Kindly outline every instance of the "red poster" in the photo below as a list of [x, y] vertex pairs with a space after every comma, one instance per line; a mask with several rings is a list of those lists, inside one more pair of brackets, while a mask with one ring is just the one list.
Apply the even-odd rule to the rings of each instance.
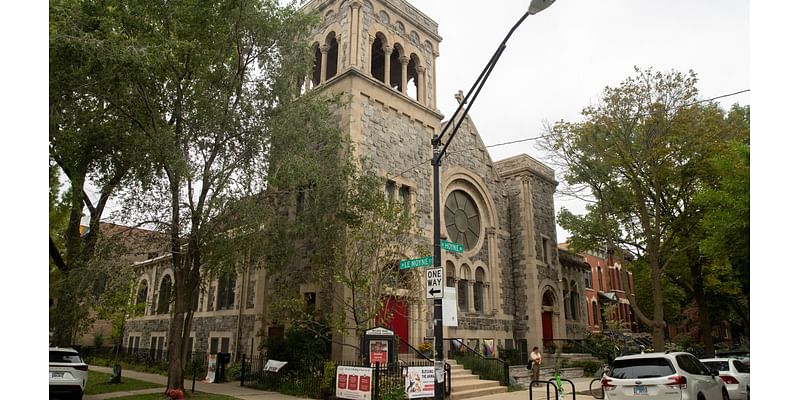
[[357, 390], [358, 388], [358, 382], [359, 378], [358, 375], [349, 375], [348, 380], [348, 390]]
[[382, 364], [386, 364], [388, 361], [388, 340], [370, 340], [370, 355], [369, 359], [371, 364], [379, 363]]
[[362, 376], [361, 375], [360, 380], [359, 390], [363, 392], [369, 392], [371, 391], [370, 382], [370, 377], [368, 376]]
[[338, 377], [338, 383], [337, 387], [343, 389], [347, 387], [347, 381], [348, 375], [346, 374], [339, 374]]

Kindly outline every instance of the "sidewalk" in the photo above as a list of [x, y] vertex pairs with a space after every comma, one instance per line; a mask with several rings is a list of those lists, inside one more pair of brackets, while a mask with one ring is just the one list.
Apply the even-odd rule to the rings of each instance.
[[[253, 389], [239, 386], [240, 382], [229, 382], [218, 384], [204, 382], [197, 380], [195, 382], [195, 391], [231, 396], [238, 399], [253, 400], [294, 400], [299, 398], [278, 393]], [[129, 370], [122, 370], [122, 376], [123, 380], [129, 378], [164, 385], [164, 388], [157, 388], [145, 389], [129, 392], [118, 392], [94, 395], [88, 395], [84, 396], [84, 400], [101, 400], [137, 394], [156, 393], [163, 393], [166, 387], [167, 380], [166, 376]], [[99, 366], [90, 365], [90, 370], [105, 373], [111, 374], [111, 368]], [[191, 379], [184, 380], [184, 387], [187, 391], [191, 391], [192, 385]]]
[[[299, 398], [278, 393], [253, 389], [239, 386], [239, 381], [218, 384], [208, 383], [197, 380], [195, 384], [195, 391], [224, 395], [246, 400], [295, 400]], [[158, 374], [146, 373], [129, 370], [122, 370], [122, 379], [130, 378], [164, 385], [164, 388], [155, 388], [126, 392], [118, 392], [84, 396], [84, 400], [102, 400], [137, 394], [154, 393], [163, 393], [166, 386], [167, 377]], [[474, 399], [493, 400], [529, 400], [528, 389], [519, 391], [502, 393], [486, 396], [478, 397]], [[577, 378], [572, 380], [575, 386], [575, 392], [581, 392], [588, 391], [592, 378]], [[534, 394], [533, 399], [547, 399], [547, 388], [543, 386], [534, 388]], [[111, 374], [111, 368], [91, 365], [89, 370]], [[572, 400], [572, 387], [564, 381], [565, 400]], [[576, 394], [575, 400], [594, 400], [593, 396]], [[191, 391], [192, 381], [189, 379], [184, 381], [184, 386], [187, 391]], [[555, 394], [551, 387], [551, 399], [555, 399]]]

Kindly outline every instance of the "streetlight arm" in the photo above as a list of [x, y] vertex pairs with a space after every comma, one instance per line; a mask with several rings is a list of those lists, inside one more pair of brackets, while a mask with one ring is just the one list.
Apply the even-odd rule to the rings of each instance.
[[[510, 30], [500, 44], [490, 60], [459, 105], [439, 135], [432, 140], [433, 145], [437, 145], [441, 144], [441, 140], [466, 103], [469, 101], [469, 103], [450, 134], [444, 146], [440, 152], [438, 158], [435, 162], [440, 162], [442, 157], [445, 155], [447, 148], [452, 140], [473, 104], [483, 86], [506, 47], [506, 43], [521, 23], [531, 14], [530, 10], [522, 15], [516, 23]], [[531, 4], [531, 8], [533, 8], [534, 3], [548, 0], [534, 0]], [[477, 87], [477, 91], [474, 98], [472, 95]]]

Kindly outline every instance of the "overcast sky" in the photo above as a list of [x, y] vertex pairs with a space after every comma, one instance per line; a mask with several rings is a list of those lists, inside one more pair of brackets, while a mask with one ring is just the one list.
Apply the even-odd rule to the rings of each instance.
[[[557, 0], [552, 6], [524, 21], [511, 38], [506, 49], [471, 110], [470, 114], [487, 146], [541, 135], [544, 124], [561, 120], [578, 121], [583, 107], [598, 102], [604, 87], [617, 85], [634, 73], [634, 66], [686, 72], [691, 69], [698, 73], [700, 95], [703, 99], [749, 89], [749, 2], [744, 0]], [[457, 105], [453, 95], [460, 89], [467, 92], [507, 32], [527, 9], [530, 0], [507, 0], [490, 2], [477, 0], [411, 0], [412, 4], [439, 24], [439, 35], [443, 38], [437, 63], [437, 105], [448, 119]], [[488, 149], [495, 162], [522, 152], [543, 160], [533, 141], [494, 147]], [[556, 209], [565, 206], [581, 214], [584, 205], [577, 201], [556, 197]], [[718, 100], [726, 109], [735, 102], [749, 104], [749, 93]], [[559, 228], [558, 239], [562, 243], [569, 234]]]

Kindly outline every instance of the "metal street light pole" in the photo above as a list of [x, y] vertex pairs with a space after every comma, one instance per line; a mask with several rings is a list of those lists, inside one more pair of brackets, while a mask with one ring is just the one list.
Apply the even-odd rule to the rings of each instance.
[[[440, 166], [447, 149], [478, 95], [500, 57], [506, 46], [506, 42], [521, 23], [529, 16], [538, 13], [553, 4], [556, 0], [532, 0], [527, 11], [510, 30], [493, 55], [471, 88], [438, 136], [434, 137], [431, 141], [433, 149], [433, 156], [431, 162], [433, 169], [433, 243], [434, 247], [433, 258], [433, 268], [441, 268], [441, 243], [440, 198]], [[442, 298], [434, 298], [435, 372], [434, 399], [439, 400], [444, 400], [444, 366], [442, 308]], [[449, 137], [442, 148], [442, 139], [462, 109], [463, 113], [453, 128]], [[469, 101], [465, 109], [463, 106]], [[471, 97], [474, 91], [476, 96]]]

